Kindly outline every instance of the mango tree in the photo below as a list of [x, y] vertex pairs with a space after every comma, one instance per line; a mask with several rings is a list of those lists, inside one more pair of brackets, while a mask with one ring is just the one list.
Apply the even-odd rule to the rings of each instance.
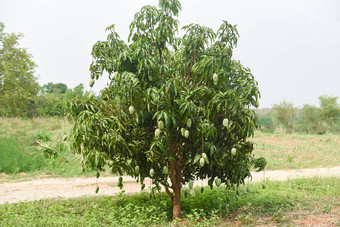
[[176, 18], [181, 8], [180, 3], [176, 0], [160, 0], [158, 7], [146, 6], [136, 13], [131, 24], [128, 43], [124, 42], [115, 31], [114, 25], [109, 26], [107, 40], [98, 42], [93, 47], [92, 53], [93, 61], [90, 67], [91, 75], [90, 86], [102, 75], [109, 75], [110, 83], [101, 92], [100, 98], [94, 100], [91, 95], [87, 100], [73, 100], [67, 104], [69, 120], [74, 124], [71, 135], [74, 149], [83, 156], [83, 164], [99, 171], [109, 166], [113, 173], [135, 177], [145, 188], [144, 179], [151, 178], [153, 183], [152, 193], [163, 186], [173, 204], [173, 218], [179, 218], [181, 214], [180, 199], [182, 186], [187, 183], [196, 179], [209, 179], [208, 183], [212, 186], [215, 179], [218, 184], [223, 183], [229, 186], [242, 184], [250, 174], [250, 169], [253, 165], [260, 170], [264, 168], [265, 162], [262, 158], [257, 159], [252, 155], [253, 144], [247, 140], [258, 126], [258, 120], [252, 108], [258, 106], [259, 90], [256, 82], [249, 69], [242, 66], [240, 62], [232, 59], [233, 48], [236, 46], [238, 38], [236, 27], [224, 21], [216, 32], [210, 28], [196, 24], [191, 24], [183, 27], [184, 33], [183, 37], [178, 36], [179, 23]]

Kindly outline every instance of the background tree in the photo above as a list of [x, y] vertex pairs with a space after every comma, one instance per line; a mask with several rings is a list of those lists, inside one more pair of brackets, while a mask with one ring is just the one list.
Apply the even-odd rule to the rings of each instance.
[[340, 118], [340, 107], [337, 101], [338, 97], [321, 96], [319, 97], [320, 105], [320, 115], [321, 121], [322, 121], [327, 125], [328, 129], [332, 130], [334, 126], [335, 125], [339, 122]]
[[58, 117], [64, 116], [64, 105], [66, 101], [75, 98], [80, 99], [84, 99], [85, 95], [87, 95], [87, 92], [85, 92], [83, 83], [78, 85], [72, 89], [69, 89], [66, 84], [62, 83], [57, 83], [49, 82], [41, 87], [41, 89], [35, 103], [35, 116], [43, 116], [47, 117], [54, 116], [60, 116]]
[[275, 128], [275, 127], [274, 123], [272, 119], [271, 112], [268, 112], [268, 113], [260, 115], [257, 114], [257, 115], [259, 119], [259, 124], [261, 127], [261, 131], [266, 132], [273, 132]]
[[37, 95], [39, 87], [37, 80], [38, 79], [34, 76], [36, 64], [32, 61], [32, 56], [28, 53], [26, 49], [19, 47], [19, 40], [22, 36], [22, 34], [15, 34], [13, 33], [9, 34], [4, 32], [5, 25], [0, 21], [0, 97], [1, 95], [0, 104], [0, 115], [5, 116], [19, 116], [32, 117], [34, 107], [35, 99]]
[[[249, 69], [242, 66], [240, 62], [232, 59], [232, 52], [237, 43], [238, 35], [236, 28], [224, 21], [216, 33], [210, 28], [194, 24], [183, 27], [185, 34], [182, 38], [176, 37], [179, 23], [176, 18], [181, 7], [177, 0], [160, 0], [159, 7], [145, 6], [136, 14], [130, 26], [129, 45], [121, 40], [112, 25], [106, 29], [109, 33], [106, 41], [98, 42], [93, 46], [92, 55], [94, 60], [90, 67], [92, 79], [98, 79], [105, 71], [110, 75], [111, 81], [108, 87], [103, 90], [99, 100], [72, 101], [68, 103], [68, 116], [73, 125], [71, 140], [75, 149], [83, 156], [84, 164], [100, 171], [108, 164], [114, 173], [127, 174], [134, 177], [142, 183], [147, 176], [153, 180], [152, 194], [163, 185], [173, 204], [173, 218], [181, 217], [180, 198], [182, 185], [195, 179], [209, 179], [209, 185], [224, 183], [228, 186], [243, 184], [245, 178], [250, 176], [250, 169], [253, 164], [260, 169], [264, 169], [265, 159], [257, 159], [252, 155], [253, 144], [246, 139], [254, 134], [258, 120], [251, 106], [258, 106], [259, 91], [255, 80]], [[91, 79], [90, 86], [95, 82]]]
[[320, 108], [306, 104], [303, 107], [301, 110], [301, 126], [304, 132], [311, 133], [316, 133], [321, 134], [325, 133], [327, 129], [320, 118]]
[[286, 102], [287, 101], [283, 101], [279, 104], [275, 104], [272, 109], [274, 111], [272, 111], [274, 119], [287, 130], [291, 132], [293, 131], [294, 127], [294, 122], [296, 118], [297, 110], [292, 103]]
[[43, 93], [49, 94], [53, 93], [58, 94], [64, 94], [67, 90], [68, 89], [66, 84], [62, 83], [56, 83], [50, 82], [42, 86], [42, 89]]
[[72, 99], [84, 99], [87, 95], [88, 97], [89, 92], [84, 90], [84, 85], [81, 83], [72, 89], [67, 89], [65, 93], [64, 101], [66, 101]]

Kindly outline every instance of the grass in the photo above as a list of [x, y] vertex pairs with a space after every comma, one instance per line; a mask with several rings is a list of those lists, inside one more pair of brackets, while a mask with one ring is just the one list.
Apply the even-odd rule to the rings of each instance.
[[254, 153], [256, 157], [265, 157], [267, 161], [267, 170], [288, 169], [313, 168], [329, 167], [340, 166], [340, 135], [334, 135], [330, 134], [322, 135], [311, 135], [289, 134], [273, 134], [257, 132], [254, 138], [250, 139], [255, 145]]
[[31, 119], [11, 118], [0, 118], [0, 135], [4, 136], [8, 136], [15, 135], [19, 137], [24, 138], [28, 136], [34, 136], [40, 132], [44, 131], [50, 133], [52, 139], [61, 138], [63, 134], [67, 133], [70, 130], [71, 126], [68, 121], [64, 118], [35, 118]]
[[179, 224], [183, 226], [209, 226], [214, 225], [225, 226], [238, 224], [245, 225], [265, 224], [274, 225], [288, 225], [297, 218], [287, 214], [301, 211], [313, 213], [331, 214], [333, 210], [337, 210], [340, 206], [340, 178], [308, 178], [291, 180], [284, 182], [266, 182], [266, 188], [262, 189], [262, 183], [252, 183], [249, 193], [244, 186], [239, 189], [239, 197], [234, 190], [226, 190], [222, 187], [211, 189], [206, 187], [203, 193], [196, 187], [196, 197], [182, 197], [182, 206], [183, 220], [175, 222], [171, 218], [171, 203], [166, 193], [160, 193], [150, 199], [148, 193], [143, 193], [127, 195], [123, 193], [117, 196], [86, 197], [66, 200], [58, 199], [53, 199], [30, 202], [22, 202], [14, 204], [5, 204], [0, 206], [0, 226], [26, 225], [33, 226], [167, 226]]
[[25, 172], [29, 172], [33, 170], [39, 169], [43, 166], [46, 165], [45, 161], [42, 156], [35, 153], [31, 150], [24, 146], [17, 140], [9, 138], [0, 138], [0, 151], [1, 149], [0, 156], [0, 172], [11, 173]]
[[[71, 177], [70, 176], [81, 176], [80, 157], [70, 152], [68, 143], [62, 141], [62, 137], [70, 132], [71, 126], [69, 122], [64, 118], [36, 118], [30, 119], [8, 118], [0, 118], [0, 174], [1, 172], [11, 175], [7, 176], [0, 175], [0, 180], [34, 177], [42, 175]], [[267, 170], [329, 167], [340, 165], [340, 135], [334, 135], [330, 134], [322, 135], [307, 135], [275, 133], [271, 134], [267, 133], [257, 132], [254, 138], [249, 139], [255, 143], [254, 155], [258, 157], [265, 157], [267, 161]], [[38, 146], [37, 140], [48, 145], [42, 149]], [[86, 175], [93, 175], [95, 174], [87, 171]], [[19, 174], [24, 172], [25, 175]]]
[[[71, 126], [65, 118], [36, 118], [30, 119], [8, 118], [0, 118], [0, 172], [7, 174], [11, 174], [14, 178], [21, 177], [30, 177], [40, 175], [76, 176], [83, 174], [79, 165], [80, 157], [69, 151], [68, 143], [62, 141], [63, 135], [68, 134], [70, 130]], [[39, 143], [46, 144], [46, 147], [39, 146]], [[14, 176], [23, 172], [27, 175], [22, 175]], [[48, 153], [52, 151], [54, 155]]]

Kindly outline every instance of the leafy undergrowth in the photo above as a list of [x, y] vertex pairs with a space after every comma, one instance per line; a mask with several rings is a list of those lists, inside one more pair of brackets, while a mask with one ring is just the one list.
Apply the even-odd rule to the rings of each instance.
[[88, 197], [64, 200], [54, 199], [31, 202], [22, 202], [14, 204], [5, 204], [0, 206], [0, 225], [5, 226], [23, 225], [36, 226], [154, 226], [174, 225], [189, 226], [233, 225], [237, 223], [243, 225], [260, 223], [264, 223], [262, 217], [267, 217], [273, 223], [289, 223], [289, 220], [284, 219], [286, 213], [296, 210], [315, 210], [315, 207], [324, 207], [320, 212], [331, 210], [336, 201], [340, 201], [340, 178], [307, 178], [291, 180], [284, 182], [267, 182], [264, 190], [262, 183], [252, 183], [247, 191], [248, 185], [241, 187], [238, 192], [231, 189], [227, 190], [223, 187], [211, 189], [206, 187], [202, 194], [200, 188], [196, 188], [196, 197], [182, 195], [182, 207], [183, 219], [179, 221], [171, 220], [171, 205], [170, 201], [165, 193], [159, 193], [154, 198], [150, 198], [147, 192], [136, 194], [112, 196]]

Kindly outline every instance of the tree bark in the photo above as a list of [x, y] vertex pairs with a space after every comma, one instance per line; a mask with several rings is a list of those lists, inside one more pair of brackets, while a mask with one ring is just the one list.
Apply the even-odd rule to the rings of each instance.
[[179, 189], [175, 190], [174, 191], [173, 211], [173, 219], [180, 219], [181, 217], [181, 212], [180, 195], [180, 189], [178, 190]]
[[176, 161], [171, 161], [170, 164], [170, 179], [172, 184], [173, 194], [173, 201], [172, 199], [173, 205], [173, 217], [174, 219], [178, 219], [181, 218], [181, 206], [180, 202], [181, 186], [181, 170], [179, 161], [178, 160]]

